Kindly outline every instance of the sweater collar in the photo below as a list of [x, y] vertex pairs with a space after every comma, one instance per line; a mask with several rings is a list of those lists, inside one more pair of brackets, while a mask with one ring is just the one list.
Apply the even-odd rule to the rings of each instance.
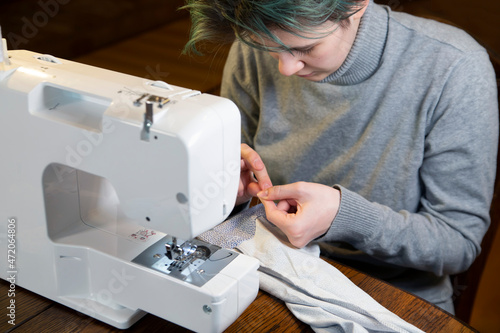
[[388, 28], [388, 12], [384, 7], [376, 5], [371, 0], [366, 10], [361, 19], [356, 38], [350, 51], [344, 62], [339, 69], [321, 81], [321, 83], [329, 83], [343, 85], [351, 85], [359, 83], [369, 78], [376, 71], [380, 64], [386, 41]]

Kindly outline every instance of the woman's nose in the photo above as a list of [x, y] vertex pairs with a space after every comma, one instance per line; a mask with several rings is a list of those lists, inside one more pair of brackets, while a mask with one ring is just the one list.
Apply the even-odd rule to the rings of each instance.
[[292, 54], [286, 52], [282, 52], [273, 54], [273, 57], [277, 58], [279, 63], [279, 70], [282, 75], [286, 76], [290, 76], [300, 71], [305, 66], [304, 62], [299, 59]]

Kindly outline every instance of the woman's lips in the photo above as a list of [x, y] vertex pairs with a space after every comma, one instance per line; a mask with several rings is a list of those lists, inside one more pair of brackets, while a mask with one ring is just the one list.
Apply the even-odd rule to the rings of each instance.
[[298, 74], [296, 75], [303, 78], [308, 77], [313, 75], [313, 73], [310, 73], [308, 74], [300, 75]]

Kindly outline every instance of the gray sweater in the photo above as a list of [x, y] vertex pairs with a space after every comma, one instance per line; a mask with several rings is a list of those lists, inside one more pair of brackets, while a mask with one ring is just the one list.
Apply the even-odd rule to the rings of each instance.
[[303, 181], [315, 182], [338, 187], [341, 191], [340, 209], [329, 230], [321, 239], [323, 252], [333, 258], [391, 282], [451, 311], [449, 305], [453, 292], [448, 275], [466, 270], [480, 252], [480, 242], [489, 225], [489, 207], [491, 202], [495, 172], [498, 137], [498, 107], [494, 72], [485, 50], [463, 31], [443, 24], [401, 13], [391, 12], [389, 8], [370, 3], [361, 21], [355, 42], [344, 64], [334, 73], [321, 82], [311, 82], [295, 76], [285, 77], [278, 72], [277, 61], [268, 54], [237, 42], [233, 45], [224, 71], [222, 95], [231, 99], [238, 105], [242, 114], [242, 140], [254, 147], [263, 159], [274, 185]]

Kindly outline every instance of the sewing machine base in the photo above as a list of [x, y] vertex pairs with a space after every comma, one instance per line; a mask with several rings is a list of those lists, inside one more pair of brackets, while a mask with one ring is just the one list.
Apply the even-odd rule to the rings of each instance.
[[[54, 243], [57, 280], [59, 280], [57, 293], [43, 295], [67, 306], [121, 329], [128, 328], [148, 312], [165, 319], [198, 332], [221, 332], [234, 321], [255, 298], [258, 285], [258, 277], [251, 271], [256, 269], [254, 261], [249, 258], [224, 249], [215, 252], [206, 260], [221, 261], [222, 269], [202, 264], [194, 268], [189, 266], [184, 269], [184, 279], [170, 276], [156, 268], [134, 263], [147, 258], [156, 261], [153, 265], [159, 265], [165, 258], [164, 251], [160, 253], [167, 235], [159, 240], [130, 262], [125, 261], [96, 250]], [[126, 245], [112, 236], [90, 228], [85, 233], [101, 240], [122, 243], [118, 246], [126, 252]], [[198, 280], [192, 281], [190, 274], [197, 276]], [[200, 282], [204, 275], [210, 276], [204, 282]]]

